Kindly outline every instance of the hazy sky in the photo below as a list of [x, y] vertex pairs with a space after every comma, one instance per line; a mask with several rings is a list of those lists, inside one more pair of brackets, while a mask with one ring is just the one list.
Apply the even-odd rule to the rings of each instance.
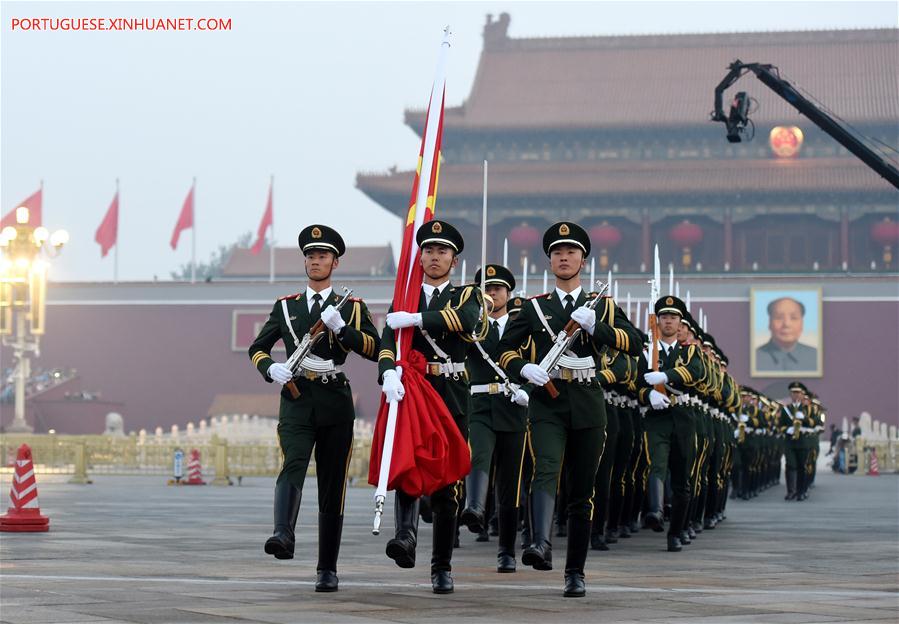
[[[447, 106], [462, 104], [470, 89], [481, 50], [485, 14], [511, 13], [511, 37], [875, 27], [897, 27], [896, 2], [549, 2], [358, 3], [128, 2], [2, 2], [2, 15], [2, 183], [0, 206], [4, 214], [44, 183], [44, 222], [51, 230], [62, 226], [71, 232], [71, 242], [51, 269], [54, 280], [108, 280], [113, 276], [112, 254], [102, 261], [93, 235], [114, 194], [116, 176], [121, 180], [119, 279], [162, 279], [191, 256], [189, 232], [174, 253], [167, 243], [193, 176], [197, 176], [197, 257], [203, 261], [216, 247], [258, 227], [271, 175], [275, 176], [275, 235], [280, 245], [295, 244], [297, 231], [314, 220], [338, 227], [349, 244], [398, 244], [399, 220], [365, 197], [354, 185], [356, 172], [414, 167], [419, 139], [402, 123], [405, 108], [426, 106], [443, 26], [450, 23], [455, 36], [448, 69]], [[13, 17], [231, 17], [231, 32], [13, 32]]]

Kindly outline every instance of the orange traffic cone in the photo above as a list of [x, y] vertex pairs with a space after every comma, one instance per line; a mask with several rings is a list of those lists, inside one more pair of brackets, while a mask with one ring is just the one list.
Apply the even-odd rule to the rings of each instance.
[[191, 449], [190, 458], [188, 464], [188, 478], [185, 485], [206, 485], [202, 478], [201, 469], [200, 452], [196, 449]]
[[0, 531], [9, 532], [44, 532], [49, 530], [49, 518], [41, 515], [38, 502], [37, 489], [31, 450], [27, 444], [22, 444], [18, 451], [15, 463], [15, 470], [10, 495], [11, 504], [6, 514], [0, 517]]
[[870, 476], [879, 476], [879, 468], [877, 456], [875, 448], [871, 448], [871, 452], [870, 465], [867, 474]]

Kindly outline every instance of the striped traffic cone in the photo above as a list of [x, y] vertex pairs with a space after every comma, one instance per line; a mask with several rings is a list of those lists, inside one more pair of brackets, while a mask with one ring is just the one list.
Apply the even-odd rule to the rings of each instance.
[[41, 515], [38, 502], [37, 489], [31, 450], [27, 444], [23, 444], [18, 450], [13, 481], [10, 494], [10, 506], [6, 514], [0, 517], [0, 531], [9, 532], [44, 532], [49, 530], [49, 518]]
[[872, 447], [871, 452], [870, 465], [867, 474], [870, 476], [879, 476], [879, 467], [876, 450], [876, 449]]
[[196, 449], [191, 449], [190, 458], [188, 464], [188, 478], [185, 485], [206, 485], [202, 478], [201, 469], [200, 452]]

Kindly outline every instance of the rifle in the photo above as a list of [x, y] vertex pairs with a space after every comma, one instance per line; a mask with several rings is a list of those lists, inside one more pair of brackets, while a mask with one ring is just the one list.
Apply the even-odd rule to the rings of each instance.
[[[325, 325], [320, 318], [305, 335], [300, 342], [296, 345], [296, 349], [286, 362], [286, 366], [293, 372], [295, 376], [303, 361], [317, 344], [325, 335]], [[334, 307], [339, 311], [346, 303], [352, 294], [352, 290], [344, 287], [344, 295]], [[289, 391], [293, 399], [299, 398], [300, 394], [293, 380], [284, 385]]]
[[[650, 301], [647, 303], [650, 333], [652, 341], [650, 363], [651, 368], [654, 372], [659, 370], [659, 344], [660, 336], [656, 316], [654, 312], [654, 306], [660, 295], [659, 291], [660, 287], [660, 262], [658, 245], [656, 245], [654, 252], [654, 268], [653, 279], [649, 281], [650, 287]], [[662, 383], [653, 388], [658, 392], [667, 395], [667, 391]]]
[[[576, 321], [570, 320], [565, 326], [555, 337], [553, 346], [540, 362], [539, 366], [548, 373], [558, 366], [565, 352], [569, 350], [582, 331], [582, 327]], [[597, 296], [587, 303], [585, 307], [594, 309], [610, 286], [598, 281], [596, 282], [600, 287]], [[552, 398], [557, 398], [559, 394], [551, 379], [542, 387], [544, 387]]]

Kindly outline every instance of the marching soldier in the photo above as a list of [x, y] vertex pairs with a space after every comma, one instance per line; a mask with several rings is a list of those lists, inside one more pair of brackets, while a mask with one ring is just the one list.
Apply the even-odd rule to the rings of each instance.
[[[484, 341], [475, 344], [468, 357], [468, 369], [471, 383], [470, 442], [472, 457], [472, 471], [466, 479], [466, 504], [460, 519], [474, 534], [484, 530], [490, 477], [491, 461], [494, 467], [494, 487], [498, 504], [497, 517], [499, 540], [497, 571], [501, 573], [515, 572], [515, 543], [518, 521], [520, 487], [525, 448], [528, 395], [525, 389], [511, 382], [503, 369], [496, 362], [499, 355], [497, 348], [510, 320], [507, 306], [516, 283], [512, 272], [504, 266], [488, 263], [484, 280], [486, 294], [493, 301], [489, 315], [489, 328]], [[481, 270], [474, 277], [475, 284], [481, 284]], [[522, 344], [520, 350], [525, 355], [530, 344]]]
[[779, 430], [784, 436], [784, 452], [786, 467], [786, 477], [787, 493], [784, 500], [805, 500], [799, 496], [804, 492], [804, 487], [808, 448], [806, 443], [802, 439], [802, 430], [806, 423], [811, 423], [809, 411], [804, 402], [807, 391], [804, 385], [797, 380], [789, 384], [791, 402], [787, 405], [781, 407]]
[[[640, 350], [640, 335], [610, 298], [596, 302], [597, 293], [586, 293], [580, 283], [580, 274], [590, 250], [590, 240], [585, 230], [574, 223], [560, 222], [550, 227], [543, 236], [543, 248], [549, 259], [556, 286], [552, 292], [530, 299], [506, 329], [498, 349], [500, 366], [515, 380], [534, 384], [528, 407], [535, 467], [531, 488], [532, 542], [523, 552], [522, 563], [540, 570], [552, 570], [551, 528], [557, 487], [564, 456], [568, 491], [568, 541], [565, 568], [564, 597], [585, 596], [584, 566], [590, 542], [594, 480], [604, 447], [606, 418], [603, 392], [597, 379], [597, 363], [605, 346], [637, 356]], [[556, 337], [570, 320], [579, 325], [582, 331], [557, 367], [547, 371], [538, 364], [550, 350]], [[534, 346], [523, 358], [520, 348], [529, 338]], [[549, 390], [551, 380], [559, 396], [553, 398]]]
[[[305, 259], [305, 270], [310, 282], [304, 292], [279, 299], [249, 350], [250, 360], [266, 381], [282, 384], [278, 433], [283, 462], [275, 487], [274, 510], [274, 534], [266, 541], [264, 551], [278, 559], [293, 559], [295, 546], [295, 527], [306, 473], [311, 456], [315, 454], [319, 507], [319, 551], [315, 591], [332, 592], [338, 589], [336, 566], [342, 531], [347, 472], [353, 443], [354, 409], [350, 385], [341, 368], [351, 350], [370, 360], [375, 360], [380, 341], [364, 301], [352, 298], [338, 310], [339, 297], [332, 291], [331, 276], [345, 250], [344, 242], [337, 231], [319, 224], [307, 226], [299, 235], [298, 242]], [[283, 341], [289, 358], [297, 348], [303, 336], [311, 332], [320, 320], [326, 333], [295, 370], [271, 358], [271, 350], [277, 341]]]
[[[659, 349], [659, 370], [646, 372], [643, 378], [646, 385], [641, 391], [642, 402], [648, 402], [653, 409], [647, 413], [644, 423], [650, 472], [647, 490], [648, 503], [647, 526], [658, 533], [664, 530], [662, 510], [665, 476], [670, 473], [673, 501], [667, 540], [668, 552], [678, 552], [682, 549], [680, 536], [686, 522], [691, 493], [691, 473], [695, 469], [696, 451], [696, 424], [693, 412], [688, 408], [690, 388], [703, 378], [705, 372], [696, 345], [680, 346], [678, 338], [690, 335], [685, 325], [681, 323], [686, 311], [685, 304], [679, 298], [669, 295], [659, 298], [654, 305], [660, 334]], [[653, 388], [663, 383], [672, 398]]]
[[[411, 348], [420, 352], [427, 361], [426, 377], [445, 403], [464, 438], [468, 439], [469, 382], [465, 361], [472, 340], [483, 336], [472, 336], [481, 315], [482, 303], [479, 289], [472, 286], [455, 287], [450, 282], [450, 272], [456, 265], [464, 244], [461, 234], [448, 222], [433, 220], [423, 224], [416, 233], [424, 275], [418, 313], [388, 312], [378, 361], [383, 391], [388, 400], [399, 400], [406, 393], [396, 369], [396, 347], [394, 330], [409, 327], [416, 327]], [[451, 561], [456, 533], [459, 498], [459, 483], [437, 490], [430, 496], [433, 530], [431, 577], [433, 592], [439, 594], [453, 593], [454, 588], [451, 572]], [[400, 568], [412, 568], [415, 564], [420, 500], [397, 489], [395, 501], [396, 535], [387, 543], [386, 553]]]

